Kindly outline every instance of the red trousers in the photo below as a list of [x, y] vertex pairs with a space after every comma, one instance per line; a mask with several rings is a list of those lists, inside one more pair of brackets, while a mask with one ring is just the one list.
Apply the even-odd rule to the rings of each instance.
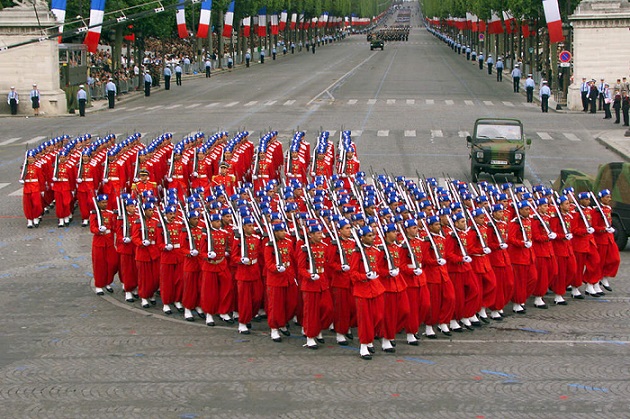
[[90, 213], [94, 208], [93, 201], [94, 191], [77, 191], [76, 196], [82, 220], [86, 220], [89, 219]]
[[395, 339], [396, 334], [404, 328], [405, 328], [408, 323], [407, 317], [409, 316], [410, 310], [410, 306], [407, 293], [405, 290], [400, 292], [384, 292], [384, 308], [381, 332], [378, 333], [385, 338], [391, 340]]
[[71, 191], [54, 191], [55, 209], [57, 218], [63, 218], [71, 216], [71, 205], [73, 197]]
[[159, 259], [148, 261], [149, 262], [136, 261], [138, 274], [138, 294], [140, 298], [148, 299], [153, 297], [159, 286]]
[[477, 272], [476, 275], [479, 287], [480, 305], [478, 309], [482, 307], [490, 307], [494, 302], [496, 298], [496, 282], [495, 271], [491, 270], [490, 271], [482, 273]]
[[358, 332], [359, 340], [361, 344], [369, 344], [374, 341], [375, 333], [381, 330], [384, 312], [384, 299], [383, 295], [376, 296], [378, 297], [368, 299], [364, 298], [356, 297]]
[[112, 283], [115, 275], [118, 270], [118, 254], [113, 246], [101, 247], [92, 246], [92, 259], [94, 282], [96, 288], [102, 288]]
[[551, 279], [549, 286], [552, 291], [556, 294], [561, 295], [565, 294], [568, 287], [574, 279], [575, 280], [577, 268], [575, 257], [572, 253], [570, 256], [556, 256], [557, 271], [557, 275]]
[[493, 310], [502, 310], [503, 308], [512, 298], [514, 290], [514, 276], [511, 265], [507, 266], [496, 266], [493, 268], [495, 273], [497, 287], [495, 294], [495, 299], [494, 303], [487, 307]]
[[537, 271], [535, 265], [527, 265], [513, 264], [514, 282], [514, 291], [512, 297], [512, 301], [517, 304], [524, 304], [529, 296], [528, 289], [533, 289], [533, 284], [537, 283]]
[[214, 314], [228, 314], [231, 310], [233, 288], [232, 279], [227, 269], [216, 272], [206, 271], [202, 271], [201, 276], [201, 288], [200, 305], [205, 313]]
[[620, 263], [620, 257], [619, 250], [615, 243], [611, 239], [611, 243], [607, 244], [598, 244], [598, 250], [600, 258], [601, 268], [601, 277], [616, 277]]
[[201, 271], [195, 271], [193, 272], [183, 272], [183, 292], [181, 302], [183, 306], [187, 309], [192, 310], [199, 306], [199, 298], [201, 282]]
[[23, 193], [23, 209], [26, 219], [31, 220], [37, 218], [42, 215], [43, 209], [41, 193], [39, 192], [35, 192], [31, 193]]
[[431, 302], [431, 312], [430, 317], [426, 323], [428, 325], [434, 325], [444, 323], [449, 323], [453, 316], [455, 305], [455, 292], [452, 282], [449, 280], [438, 283], [427, 283], [429, 290]]
[[333, 324], [337, 333], [346, 334], [349, 332], [350, 328], [356, 326], [356, 310], [355, 301], [350, 288], [342, 288], [332, 287], [331, 292], [333, 304]]
[[310, 338], [314, 338], [323, 330], [328, 328], [332, 322], [333, 314], [333, 306], [331, 294], [329, 290], [325, 290], [321, 292], [316, 292], [302, 291], [303, 307], [303, 320], [302, 324], [306, 336]]
[[256, 281], [237, 281], [238, 297], [238, 303], [239, 323], [245, 324], [250, 323], [254, 316], [261, 307], [263, 294], [263, 289], [262, 280]]
[[473, 271], [468, 271], [464, 272], [448, 272], [453, 286], [455, 299], [454, 304], [454, 313], [453, 315], [455, 319], [461, 319], [471, 317], [481, 308], [481, 297], [478, 279]]
[[134, 254], [119, 254], [120, 265], [119, 268], [119, 277], [122, 283], [123, 283], [123, 287], [126, 292], [130, 292], [138, 287], [138, 277], [137, 264], [134, 258]]
[[537, 281], [533, 285], [532, 289], [528, 289], [528, 294], [537, 297], [543, 297], [546, 293], [557, 274], [557, 265], [555, 261], [555, 257], [537, 257], [536, 259]]
[[297, 302], [297, 294], [293, 291], [291, 286], [281, 287], [267, 286], [267, 306], [268, 324], [271, 329], [277, 329], [281, 327], [285, 327], [294, 314]]
[[[576, 262], [577, 266], [576, 285], [572, 284], [570, 285], [578, 286], [583, 283], [594, 284], [598, 282], [601, 278], [600, 256], [596, 246], [590, 246], [590, 251], [587, 253], [575, 252]], [[579, 281], [579, 285], [577, 285], [577, 281]]]
[[170, 264], [160, 263], [160, 294], [163, 305], [171, 304], [175, 302], [179, 302], [182, 300], [183, 284], [182, 275], [183, 277], [183, 266], [181, 263], [175, 264]]

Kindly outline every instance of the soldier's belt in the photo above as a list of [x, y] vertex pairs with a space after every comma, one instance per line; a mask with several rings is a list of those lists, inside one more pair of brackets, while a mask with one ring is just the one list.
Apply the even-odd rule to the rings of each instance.
[[107, 178], [110, 180], [117, 181], [121, 179], [118, 177], [111, 177]]
[[214, 260], [208, 260], [208, 261], [210, 264], [215, 265], [222, 263], [225, 259], [225, 257], [220, 258], [222, 259]]
[[94, 181], [94, 179], [92, 178], [88, 178], [84, 179], [84, 181]]
[[173, 244], [173, 248], [176, 249], [180, 248], [182, 246], [179, 244]]
[[57, 181], [60, 182], [68, 181], [68, 179], [66, 178], [58, 178]]
[[25, 183], [29, 183], [38, 182], [38, 180], [36, 179], [25, 179], [24, 181]]
[[412, 264], [408, 264], [407, 267], [411, 269], [415, 269], [415, 266]]
[[469, 256], [481, 257], [486, 256], [485, 254], [472, 254]]
[[198, 178], [207, 178], [207, 175], [199, 175]]
[[183, 176], [179, 175], [175, 175], [177, 176], [172, 176], [172, 179], [183, 179]]
[[324, 272], [324, 268], [316, 268], [316, 272], [319, 274]]

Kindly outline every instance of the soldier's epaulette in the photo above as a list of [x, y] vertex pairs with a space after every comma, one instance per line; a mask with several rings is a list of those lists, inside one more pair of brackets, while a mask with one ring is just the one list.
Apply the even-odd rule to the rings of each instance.
[[257, 234], [252, 234], [252, 237], [259, 239], [261, 238], [261, 236]]

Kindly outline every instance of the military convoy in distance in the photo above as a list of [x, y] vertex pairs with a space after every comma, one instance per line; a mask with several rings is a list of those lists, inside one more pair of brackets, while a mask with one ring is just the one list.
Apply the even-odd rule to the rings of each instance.
[[503, 173], [513, 174], [517, 181], [524, 179], [525, 161], [525, 152], [531, 143], [531, 139], [525, 138], [521, 120], [510, 119], [478, 118], [475, 123], [472, 135], [467, 135], [467, 145], [470, 149], [471, 169], [471, 176], [473, 181], [477, 181], [480, 173], [496, 174]]
[[407, 41], [408, 39], [410, 27], [408, 25], [400, 26], [391, 26], [382, 28], [376, 31], [371, 32], [367, 34], [367, 41], [370, 42], [370, 49], [372, 50], [376, 48], [384, 49], [384, 42], [401, 41]]

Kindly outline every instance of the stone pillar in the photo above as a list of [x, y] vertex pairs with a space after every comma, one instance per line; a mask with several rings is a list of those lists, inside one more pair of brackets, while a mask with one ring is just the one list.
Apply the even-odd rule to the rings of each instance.
[[[30, 93], [33, 83], [37, 83], [40, 94], [40, 113], [47, 115], [55, 115], [67, 113], [65, 92], [60, 88], [58, 56], [59, 52], [57, 38], [25, 45], [0, 51], [0, 113], [5, 114], [9, 113], [6, 97], [11, 86], [15, 86], [20, 96], [19, 114], [32, 115], [32, 109], [30, 101]], [[46, 36], [49, 28], [57, 25], [54, 17], [44, 1], [18, 2], [18, 6], [0, 10], [0, 47], [6, 47]]]
[[630, 5], [629, 1], [613, 0], [583, 0], [569, 19], [573, 28], [573, 82], [569, 87], [567, 97], [569, 110], [582, 110], [580, 92], [579, 90], [582, 78], [599, 80], [603, 77], [612, 89], [617, 78], [628, 77], [630, 54], [628, 47], [630, 43]]

